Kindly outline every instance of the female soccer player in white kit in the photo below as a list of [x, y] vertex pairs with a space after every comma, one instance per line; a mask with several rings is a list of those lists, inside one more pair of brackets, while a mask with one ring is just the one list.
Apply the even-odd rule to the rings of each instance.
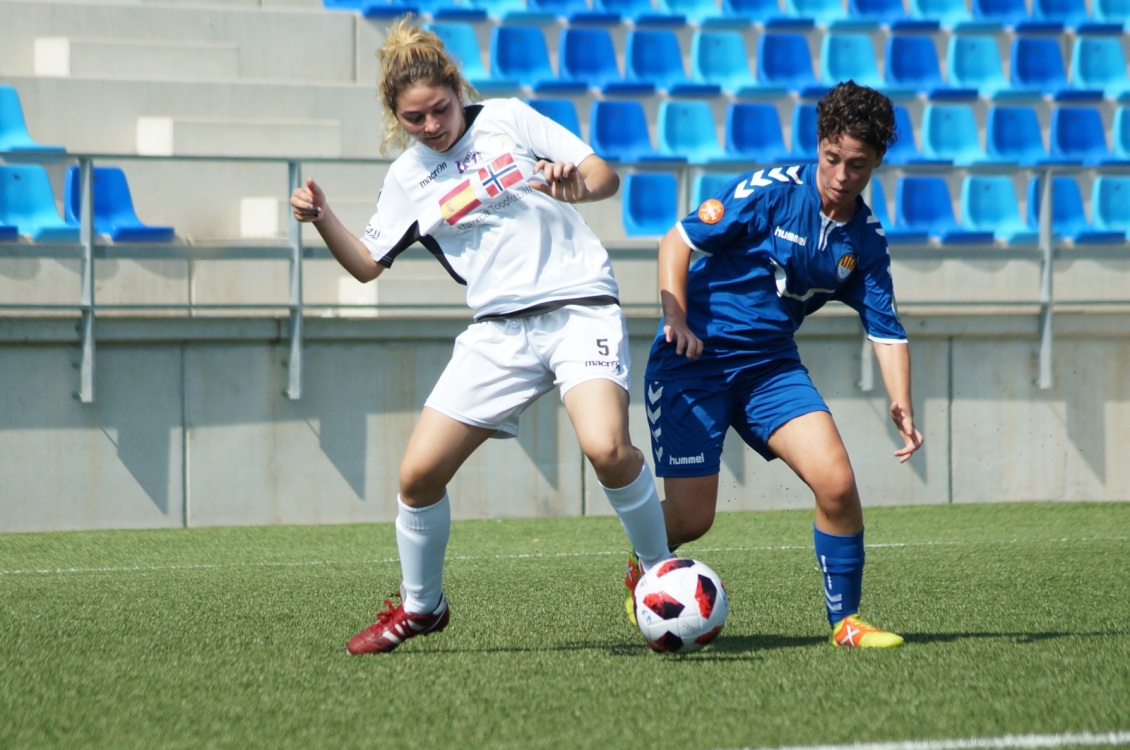
[[446, 486], [460, 466], [489, 437], [515, 437], [520, 414], [533, 401], [556, 386], [585, 453], [645, 568], [671, 556], [653, 476], [628, 432], [629, 355], [626, 329], [608, 253], [571, 204], [608, 198], [619, 189], [618, 174], [570, 132], [514, 98], [466, 105], [470, 88], [435, 36], [402, 19], [392, 27], [381, 50], [379, 91], [385, 120], [384, 145], [412, 143], [391, 165], [378, 198], [375, 213], [361, 238], [354, 237], [333, 213], [320, 186], [310, 178], [290, 196], [293, 213], [300, 221], [312, 222], [341, 266], [363, 283], [377, 278], [408, 247], [419, 242], [466, 290], [475, 321], [456, 340], [453, 356], [426, 402], [408, 442], [400, 468], [396, 531], [403, 578], [397, 606], [388, 601], [374, 624], [354, 637], [346, 647], [351, 654], [392, 651], [407, 638], [444, 630], [450, 617], [441, 577], [452, 518]]

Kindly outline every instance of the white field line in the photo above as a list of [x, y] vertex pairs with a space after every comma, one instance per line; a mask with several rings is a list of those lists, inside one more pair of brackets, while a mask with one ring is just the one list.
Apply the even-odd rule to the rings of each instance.
[[[397, 557], [354, 560], [322, 560], [270, 562], [169, 564], [165, 565], [48, 568], [26, 569], [0, 569], [0, 576], [61, 575], [115, 573], [136, 573], [192, 571], [250, 568], [296, 568], [347, 565], [369, 565], [398, 563]], [[868, 549], [889, 549], [958, 546], [973, 546], [1009, 544], [1047, 543], [1127, 542], [1130, 537], [1124, 536], [1076, 538], [988, 540], [979, 542], [941, 541], [866, 544]], [[476, 556], [448, 556], [447, 561], [467, 561], [580, 558], [627, 555], [626, 550], [542, 553]], [[811, 545], [767, 546], [702, 548], [695, 550], [695, 554], [707, 553], [714, 554], [760, 552], [811, 551]]]
[[1130, 730], [1109, 732], [1092, 732], [1039, 735], [1007, 735], [1000, 737], [895, 741], [880, 743], [860, 743], [845, 745], [821, 745], [780, 747], [772, 750], [958, 750], [1003, 749], [1058, 748], [1082, 746], [1117, 746], [1130, 745]]

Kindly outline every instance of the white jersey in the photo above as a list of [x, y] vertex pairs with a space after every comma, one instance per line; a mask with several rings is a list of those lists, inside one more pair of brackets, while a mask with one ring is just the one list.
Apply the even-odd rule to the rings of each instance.
[[516, 99], [495, 99], [467, 107], [468, 129], [447, 152], [437, 152], [417, 142], [392, 163], [377, 201], [376, 210], [361, 240], [377, 262], [389, 268], [400, 253], [418, 241], [438, 259], [457, 282], [467, 285], [467, 302], [477, 318], [513, 314], [568, 300], [619, 296], [607, 251], [573, 206], [554, 199], [529, 187], [538, 159], [579, 164], [594, 151], [571, 132]]

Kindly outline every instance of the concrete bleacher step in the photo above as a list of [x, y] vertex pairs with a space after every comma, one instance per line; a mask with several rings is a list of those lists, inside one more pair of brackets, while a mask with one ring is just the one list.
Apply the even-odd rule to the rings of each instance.
[[116, 38], [56, 37], [38, 37], [34, 44], [34, 74], [39, 76], [93, 78], [130, 78], [142, 80], [172, 80], [189, 78], [195, 80], [230, 80], [240, 76], [240, 56], [238, 46], [232, 43], [165, 41], [146, 41]]
[[138, 117], [136, 150], [139, 155], [160, 156], [231, 156], [248, 157], [290, 155], [298, 157], [342, 157], [342, 129], [340, 120], [312, 119], [248, 119], [201, 117], [149, 117]]

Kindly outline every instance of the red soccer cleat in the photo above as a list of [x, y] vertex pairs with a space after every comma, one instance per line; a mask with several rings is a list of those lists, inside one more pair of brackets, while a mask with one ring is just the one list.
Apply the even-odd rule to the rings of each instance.
[[[402, 602], [395, 607], [388, 598], [384, 602], [386, 609], [377, 615], [375, 624], [367, 628], [351, 639], [347, 646], [347, 652], [351, 654], [384, 653], [391, 652], [407, 639], [421, 635], [426, 635], [444, 630], [449, 621], [449, 608], [445, 597], [441, 593], [441, 599], [436, 611], [430, 614], [416, 614], [405, 611]], [[393, 594], [395, 598], [400, 598], [399, 594]]]

